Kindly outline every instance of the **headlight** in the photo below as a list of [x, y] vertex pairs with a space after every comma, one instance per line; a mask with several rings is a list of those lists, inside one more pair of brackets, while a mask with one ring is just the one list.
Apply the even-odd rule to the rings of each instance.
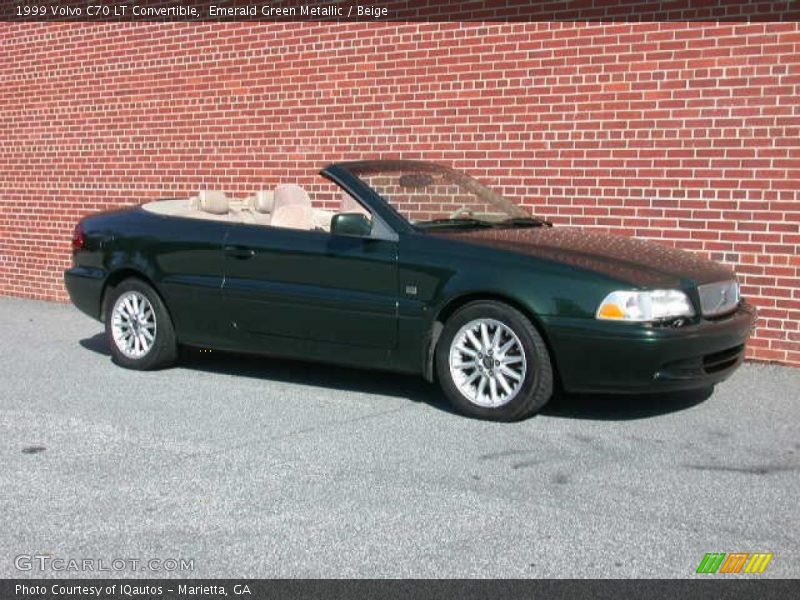
[[649, 291], [615, 291], [608, 295], [600, 305], [596, 313], [596, 319], [642, 322], [663, 320], [680, 317], [690, 317], [694, 315], [694, 310], [688, 297], [684, 292], [677, 290], [651, 290]]

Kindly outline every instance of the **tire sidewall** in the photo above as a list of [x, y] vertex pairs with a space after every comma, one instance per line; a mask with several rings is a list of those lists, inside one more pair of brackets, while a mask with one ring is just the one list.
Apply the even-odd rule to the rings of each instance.
[[[459, 310], [447, 321], [437, 344], [435, 357], [438, 377], [441, 386], [455, 408], [463, 414], [477, 418], [502, 421], [512, 421], [527, 417], [543, 406], [552, 394], [552, 374], [549, 356], [541, 338], [527, 318], [517, 310], [497, 302], [486, 301], [472, 303]], [[519, 339], [525, 353], [526, 361], [526, 374], [521, 388], [515, 397], [506, 404], [495, 408], [478, 406], [464, 396], [455, 385], [450, 372], [449, 361], [451, 345], [458, 331], [466, 324], [477, 319], [492, 319], [500, 322], [512, 329]]]

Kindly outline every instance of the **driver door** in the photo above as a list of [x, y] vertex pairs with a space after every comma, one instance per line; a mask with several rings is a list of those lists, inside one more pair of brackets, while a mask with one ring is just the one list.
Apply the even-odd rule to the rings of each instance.
[[398, 258], [397, 241], [331, 234], [324, 231], [308, 231], [262, 225], [234, 224], [230, 228], [225, 244], [223, 299], [226, 313], [245, 346], [261, 351], [309, 356], [350, 348], [393, 349], [397, 343], [398, 313]]

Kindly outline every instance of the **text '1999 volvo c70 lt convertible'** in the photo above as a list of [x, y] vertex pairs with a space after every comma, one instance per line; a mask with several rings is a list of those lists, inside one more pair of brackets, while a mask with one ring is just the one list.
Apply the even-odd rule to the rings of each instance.
[[65, 272], [65, 285], [76, 307], [103, 322], [114, 361], [133, 370], [161, 368], [175, 362], [179, 344], [415, 373], [438, 382], [454, 407], [468, 416], [505, 421], [522, 419], [539, 411], [558, 389], [577, 392], [640, 393], [705, 388], [724, 380], [740, 365], [755, 311], [740, 298], [738, 283], [732, 270], [688, 252], [647, 241], [572, 228], [554, 227], [466, 175], [447, 167], [419, 161], [380, 160], [329, 164], [306, 189], [289, 182], [236, 200], [219, 191], [205, 190], [190, 198], [162, 200], [86, 217], [77, 224], [73, 238], [74, 266]]

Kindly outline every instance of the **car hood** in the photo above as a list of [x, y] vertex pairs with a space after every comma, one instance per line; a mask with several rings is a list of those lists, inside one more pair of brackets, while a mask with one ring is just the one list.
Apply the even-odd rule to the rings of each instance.
[[435, 235], [470, 243], [482, 245], [553, 261], [596, 272], [642, 287], [674, 286], [682, 280], [689, 280], [697, 284], [734, 279], [734, 274], [730, 269], [692, 253], [661, 244], [623, 236], [605, 234], [582, 229], [550, 227], [503, 229], [486, 229], [462, 231], [437, 231]]

